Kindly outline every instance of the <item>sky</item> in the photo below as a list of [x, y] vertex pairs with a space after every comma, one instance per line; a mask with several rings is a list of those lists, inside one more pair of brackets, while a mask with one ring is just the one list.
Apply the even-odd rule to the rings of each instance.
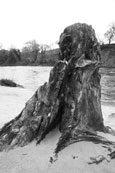
[[7, 49], [12, 48], [20, 48], [20, 49], [24, 46], [25, 42], [32, 40], [36, 40], [40, 44], [47, 44], [53, 47], [54, 45], [59, 39], [60, 34], [63, 32], [64, 28], [72, 24], [80, 22], [81, 23], [85, 23], [90, 24], [94, 28], [97, 35], [100, 39], [103, 39], [103, 35], [107, 30], [109, 25], [113, 22], [115, 22], [115, 0], [0, 0], [0, 43], [4, 46], [2, 47]]

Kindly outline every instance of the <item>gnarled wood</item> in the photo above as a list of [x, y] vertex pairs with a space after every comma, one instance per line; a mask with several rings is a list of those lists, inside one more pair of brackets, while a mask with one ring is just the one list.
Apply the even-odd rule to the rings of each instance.
[[59, 124], [59, 127], [62, 134], [57, 145], [56, 153], [66, 146], [74, 142], [85, 140], [89, 140], [98, 142], [107, 143], [104, 139], [96, 135], [96, 131], [106, 131], [108, 130], [104, 127], [100, 101], [101, 97], [100, 76], [99, 72], [100, 56], [100, 50], [99, 45], [95, 36], [95, 33], [91, 26], [84, 24], [78, 23], [67, 27], [61, 35], [59, 45], [60, 47], [59, 60], [52, 69], [50, 73], [49, 81], [39, 88], [31, 98], [26, 104], [22, 112], [15, 119], [4, 125], [4, 126], [0, 131], [0, 150], [9, 149], [15, 146], [23, 146], [36, 139], [38, 144], [45, 136], [45, 135]]

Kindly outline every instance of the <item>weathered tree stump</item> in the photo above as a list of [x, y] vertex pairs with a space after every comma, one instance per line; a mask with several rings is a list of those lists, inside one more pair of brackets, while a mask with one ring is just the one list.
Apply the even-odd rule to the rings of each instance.
[[16, 146], [22, 146], [26, 145], [33, 140], [36, 139], [37, 143], [38, 143], [44, 138], [46, 134], [58, 125], [60, 130], [62, 134], [60, 138], [55, 151], [56, 153], [66, 146], [74, 142], [84, 140], [88, 140], [97, 142], [110, 143], [103, 138], [97, 136], [96, 131], [101, 131], [105, 132], [108, 130], [104, 126], [101, 108], [101, 102], [100, 104], [101, 94], [100, 79], [99, 68], [101, 56], [100, 55], [100, 48], [97, 40], [95, 36], [95, 33], [91, 26], [89, 26], [86, 24], [82, 24], [78, 23], [67, 27], [61, 35], [59, 44], [60, 48], [59, 59], [53, 68], [50, 73], [49, 81], [39, 88], [27, 103], [22, 111], [17, 117], [6, 124], [4, 126], [0, 131], [0, 150], [10, 149]]

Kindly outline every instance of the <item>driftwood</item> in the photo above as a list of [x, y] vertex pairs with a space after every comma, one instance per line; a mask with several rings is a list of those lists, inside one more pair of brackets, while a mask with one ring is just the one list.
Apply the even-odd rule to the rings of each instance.
[[10, 87], [16, 87], [25, 88], [23, 86], [18, 84], [11, 80], [7, 79], [2, 79], [0, 80], [0, 84], [1, 86]]
[[112, 143], [99, 136], [97, 136], [96, 131], [101, 131], [106, 132], [111, 130], [104, 127], [100, 101], [101, 97], [101, 92], [100, 79], [99, 68], [101, 56], [100, 55], [100, 48], [97, 40], [95, 36], [95, 33], [91, 26], [86, 24], [82, 24], [78, 23], [67, 27], [61, 35], [59, 44], [60, 48], [59, 59], [53, 68], [50, 73], [49, 81], [39, 88], [27, 103], [22, 111], [17, 117], [6, 124], [4, 126], [0, 131], [0, 150], [9, 149], [13, 148], [16, 146], [22, 146], [26, 145], [30, 142], [35, 139], [39, 143], [46, 135], [49, 132], [53, 129], [58, 125], [60, 130], [62, 134], [57, 145], [55, 152], [58, 153], [62, 149], [68, 145], [74, 142], [85, 140], [93, 141], [97, 143], [103, 142], [107, 144]]

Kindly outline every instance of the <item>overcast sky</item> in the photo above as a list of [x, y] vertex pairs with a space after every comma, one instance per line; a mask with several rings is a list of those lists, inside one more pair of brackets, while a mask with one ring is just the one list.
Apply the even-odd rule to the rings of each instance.
[[63, 31], [65, 27], [71, 24], [79, 22], [84, 22], [92, 25], [99, 37], [102, 38], [107, 28], [110, 23], [115, 22], [115, 0], [0, 0], [0, 43], [2, 43], [4, 48], [8, 48], [12, 47], [21, 48], [27, 41], [35, 39], [39, 43], [47, 44], [51, 44], [59, 40], [60, 35]]

